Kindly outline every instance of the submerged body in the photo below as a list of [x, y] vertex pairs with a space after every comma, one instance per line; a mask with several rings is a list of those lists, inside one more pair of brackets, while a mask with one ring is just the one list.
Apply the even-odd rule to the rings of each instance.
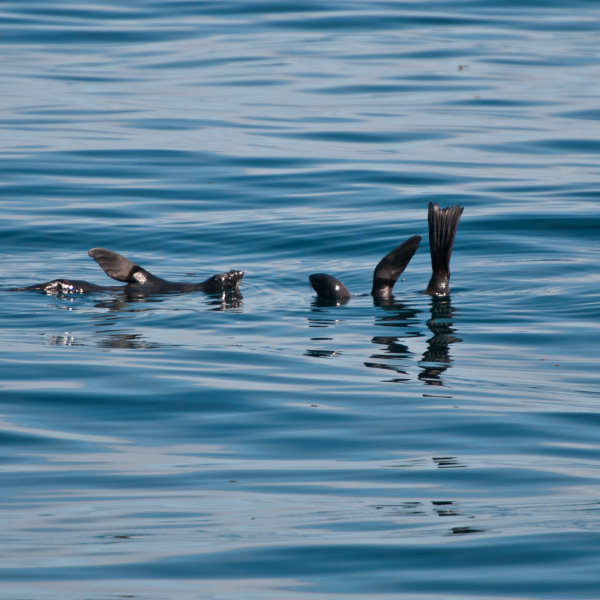
[[110, 278], [127, 283], [125, 286], [102, 286], [80, 280], [60, 279], [15, 289], [14, 291], [38, 290], [48, 293], [81, 293], [111, 291], [122, 291], [131, 296], [141, 297], [156, 294], [161, 294], [173, 292], [183, 292], [202, 291], [208, 293], [218, 293], [237, 290], [245, 272], [238, 270], [233, 270], [226, 273], [216, 274], [202, 282], [195, 283], [179, 282], [173, 282], [157, 277], [118, 253], [101, 248], [93, 248], [88, 251], [88, 255], [96, 261]]
[[[421, 236], [415, 235], [387, 254], [376, 266], [373, 275], [373, 283], [371, 293], [373, 297], [379, 299], [391, 297], [393, 287], [397, 280], [408, 264], [416, 251], [421, 240]], [[343, 283], [333, 276], [322, 273], [316, 273], [309, 276], [311, 285], [319, 297], [327, 300], [331, 300], [341, 303], [346, 302], [352, 295]]]

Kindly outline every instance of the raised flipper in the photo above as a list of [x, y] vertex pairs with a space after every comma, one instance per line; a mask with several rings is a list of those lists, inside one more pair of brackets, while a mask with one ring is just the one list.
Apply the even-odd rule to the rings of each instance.
[[432, 275], [427, 288], [424, 293], [437, 296], [447, 296], [450, 291], [449, 283], [450, 275], [450, 260], [457, 227], [464, 208], [460, 206], [453, 206], [440, 209], [437, 203], [429, 203], [428, 214], [430, 247], [432, 267]]
[[93, 248], [88, 251], [88, 255], [96, 261], [108, 276], [116, 280], [133, 284], [138, 284], [143, 285], [152, 281], [163, 281], [118, 253], [102, 248]]
[[309, 275], [309, 280], [311, 285], [319, 297], [328, 300], [334, 300], [338, 302], [345, 302], [351, 297], [350, 293], [343, 283], [342, 283], [336, 278], [330, 275], [322, 273], [317, 273]]
[[421, 240], [421, 236], [415, 235], [407, 240], [389, 253], [379, 262], [375, 268], [373, 278], [373, 285], [371, 293], [374, 297], [381, 298], [389, 297], [391, 295], [393, 286], [410, 261], [417, 249]]

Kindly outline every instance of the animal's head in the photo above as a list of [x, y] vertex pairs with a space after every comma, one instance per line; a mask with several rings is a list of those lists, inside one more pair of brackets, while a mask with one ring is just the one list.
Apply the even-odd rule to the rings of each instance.
[[334, 300], [340, 302], [347, 301], [351, 295], [347, 288], [336, 278], [330, 275], [322, 273], [317, 273], [309, 275], [309, 280], [311, 285], [319, 297], [328, 300]]

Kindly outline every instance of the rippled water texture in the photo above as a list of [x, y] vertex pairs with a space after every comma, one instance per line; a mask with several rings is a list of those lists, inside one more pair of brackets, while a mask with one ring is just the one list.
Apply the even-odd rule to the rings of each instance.
[[[13, 1], [0, 6], [0, 207], [0, 337], [0, 596], [1, 600], [230, 599], [402, 598], [406, 600], [600, 598], [600, 474], [599, 129], [600, 11], [597, 2], [207, 2]], [[65, 296], [7, 290], [63, 276], [111, 285], [86, 251], [94, 246], [116, 250], [162, 278], [191, 282], [230, 268], [245, 269], [240, 298], [191, 293], [131, 299], [118, 292]], [[465, 206], [452, 257], [452, 296], [438, 301], [422, 294], [430, 275], [427, 203]], [[374, 264], [401, 241], [418, 233], [424, 241], [387, 302], [374, 302], [369, 295]], [[308, 284], [308, 274], [319, 270], [337, 275], [355, 295], [342, 307], [317, 301]]]

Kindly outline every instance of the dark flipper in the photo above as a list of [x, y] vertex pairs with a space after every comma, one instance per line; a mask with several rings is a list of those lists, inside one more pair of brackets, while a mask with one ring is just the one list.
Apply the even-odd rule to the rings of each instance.
[[111, 288], [100, 286], [81, 280], [58, 279], [47, 282], [19, 288], [15, 288], [10, 291], [42, 291], [48, 294], [71, 294], [104, 291]]
[[322, 273], [318, 273], [309, 275], [309, 280], [311, 285], [319, 297], [328, 300], [334, 300], [340, 302], [346, 302], [351, 296], [351, 295], [347, 288], [337, 279], [330, 275]]
[[143, 285], [153, 280], [163, 281], [153, 275], [123, 256], [115, 252], [101, 248], [93, 248], [88, 251], [88, 255], [96, 261], [108, 276], [116, 280], [134, 284], [139, 284]]
[[382, 259], [375, 268], [373, 278], [373, 285], [371, 293], [374, 297], [383, 298], [390, 296], [395, 283], [408, 264], [415, 253], [421, 240], [421, 236], [415, 235], [393, 250]]
[[432, 267], [432, 276], [427, 288], [424, 293], [437, 296], [447, 296], [450, 291], [449, 283], [450, 275], [450, 259], [458, 223], [464, 209], [460, 206], [454, 206], [440, 209], [437, 203], [429, 203], [428, 215], [429, 229], [429, 237]]

